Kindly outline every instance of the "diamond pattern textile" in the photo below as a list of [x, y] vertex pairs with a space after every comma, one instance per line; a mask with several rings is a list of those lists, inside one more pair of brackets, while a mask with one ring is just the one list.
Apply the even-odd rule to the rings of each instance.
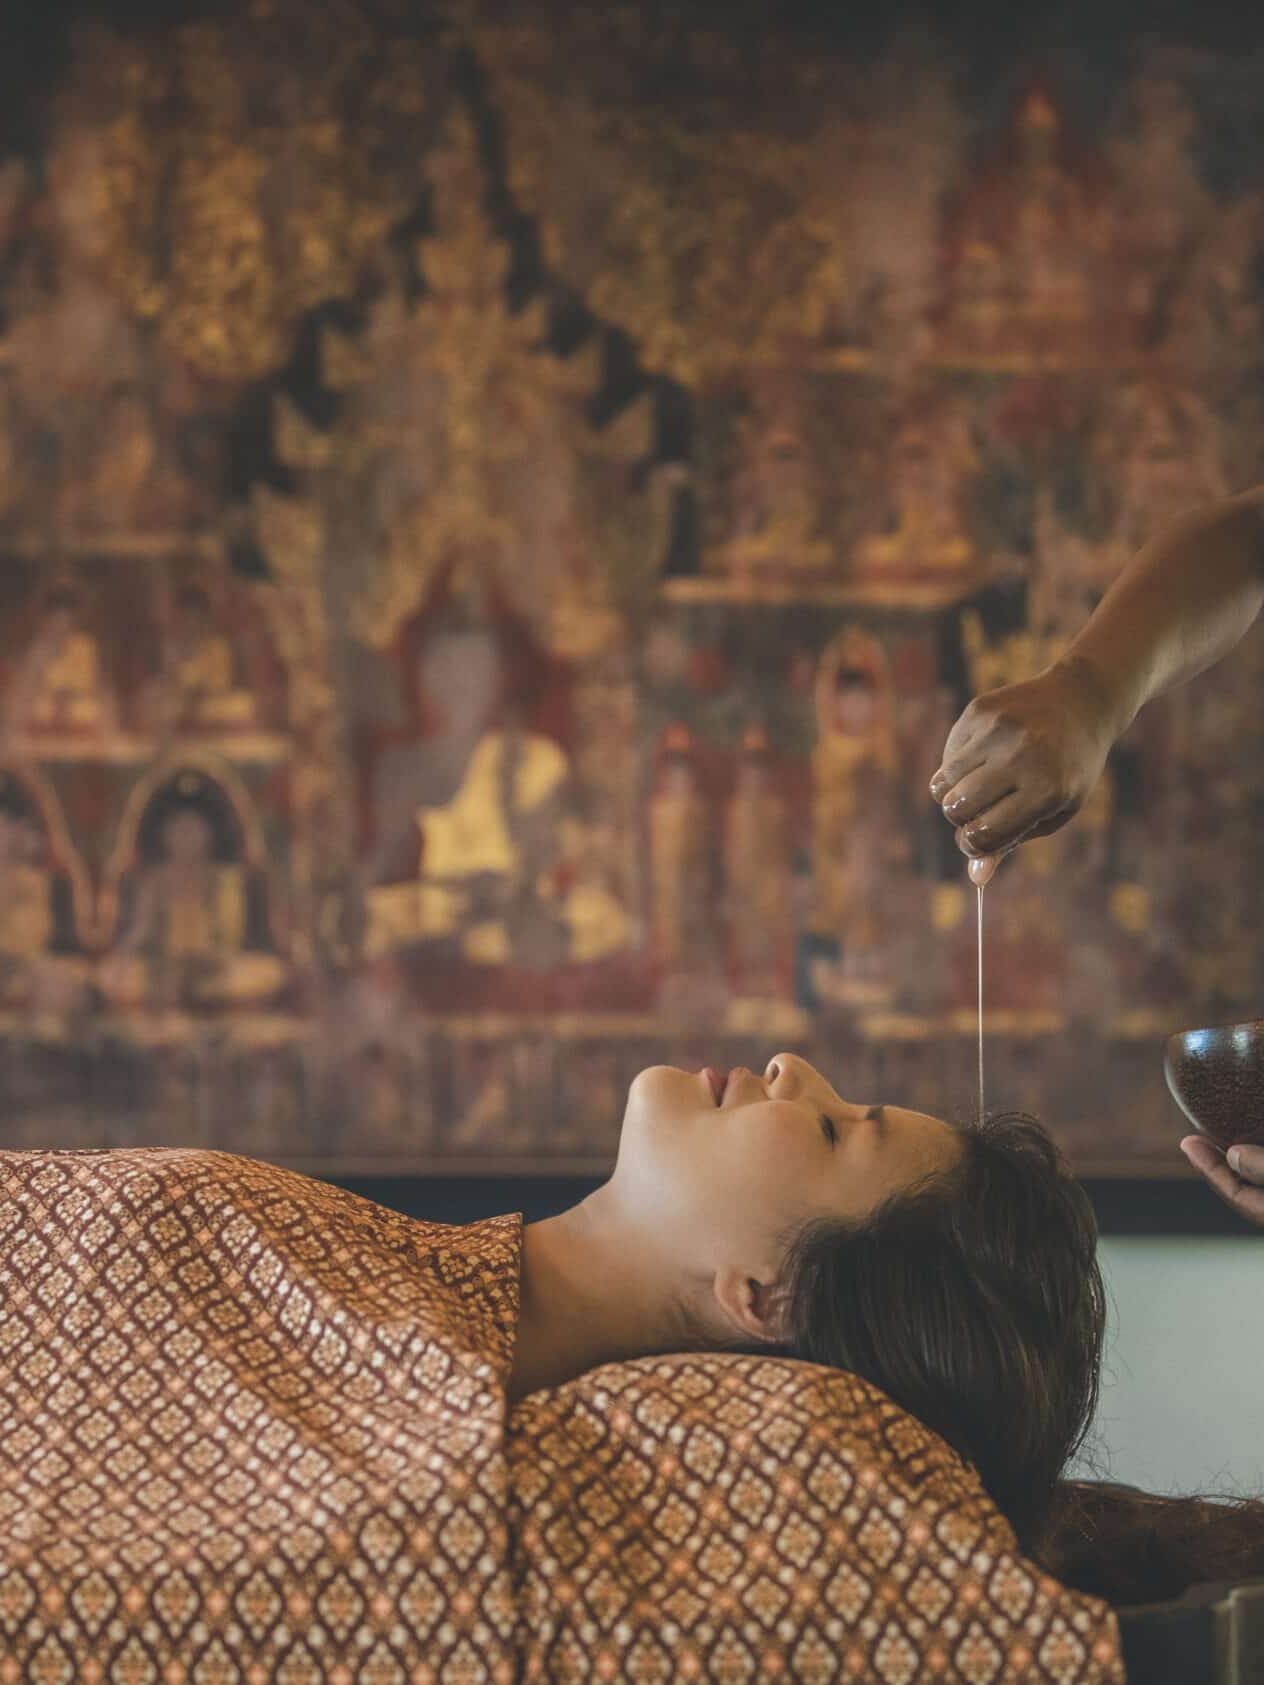
[[734, 1355], [681, 1353], [609, 1365], [519, 1402], [510, 1420], [511, 1521], [526, 1680], [713, 1681], [879, 1682], [888, 1685], [941, 1681], [961, 1685], [1124, 1685], [1117, 1624], [1107, 1604], [1069, 1591], [1019, 1556], [1012, 1531], [969, 1468], [937, 1437], [862, 1379], [814, 1365]]
[[811, 1365], [687, 1353], [606, 1366], [505, 1409], [517, 1315], [523, 1218], [515, 1213], [457, 1227], [416, 1220], [267, 1162], [201, 1148], [0, 1151], [0, 1684], [241, 1685], [507, 1685], [514, 1680], [1060, 1681], [1062, 1685], [1123, 1685], [1117, 1627], [1106, 1605], [1070, 1593], [1026, 1563], [974, 1476], [941, 1442], [864, 1382]]

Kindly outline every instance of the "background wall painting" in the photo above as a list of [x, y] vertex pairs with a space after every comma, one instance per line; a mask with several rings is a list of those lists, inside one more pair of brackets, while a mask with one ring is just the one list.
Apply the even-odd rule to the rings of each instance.
[[[777, 1047], [803, 1050], [848, 1094], [960, 1113], [973, 1099], [973, 928], [963, 865], [925, 789], [949, 723], [974, 690], [1031, 673], [1060, 647], [1134, 548], [1173, 511], [1263, 478], [1264, 57], [1138, 37], [1090, 74], [1069, 53], [1017, 54], [981, 87], [967, 37], [911, 24], [876, 43], [836, 42], [770, 8], [471, 4], [432, 21], [340, 1], [295, 18], [281, 0], [152, 25], [65, 19], [66, 59], [0, 164], [0, 1126], [4, 1145], [208, 1144], [330, 1174], [478, 1170], [599, 1172], [610, 1164], [628, 1081], [644, 1064], [760, 1063]], [[1212, 675], [1140, 719], [1114, 756], [1091, 812], [1006, 864], [989, 897], [992, 1097], [1042, 1114], [1085, 1172], [1144, 1174], [1170, 1165], [1179, 1124], [1160, 1084], [1158, 1042], [1168, 1028], [1253, 1014], [1261, 1004], [1262, 641]]]

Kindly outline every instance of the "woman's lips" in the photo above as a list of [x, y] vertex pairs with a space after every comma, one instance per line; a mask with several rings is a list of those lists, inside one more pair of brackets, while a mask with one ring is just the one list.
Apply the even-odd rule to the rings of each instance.
[[702, 1074], [706, 1077], [714, 1095], [716, 1105], [719, 1106], [722, 1102], [724, 1092], [727, 1085], [728, 1078], [727, 1074], [722, 1075], [714, 1067], [705, 1067]]

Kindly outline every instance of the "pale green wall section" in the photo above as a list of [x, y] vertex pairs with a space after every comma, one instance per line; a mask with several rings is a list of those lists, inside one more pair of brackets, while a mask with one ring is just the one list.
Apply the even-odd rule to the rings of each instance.
[[1264, 1494], [1264, 1230], [1258, 1238], [1102, 1238], [1099, 1251], [1110, 1302], [1102, 1394], [1093, 1437], [1103, 1465], [1103, 1476], [1165, 1493], [1216, 1492]]

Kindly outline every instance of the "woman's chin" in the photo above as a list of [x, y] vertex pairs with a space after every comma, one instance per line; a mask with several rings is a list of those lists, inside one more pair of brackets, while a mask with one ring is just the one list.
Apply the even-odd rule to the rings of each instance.
[[631, 1128], [676, 1131], [693, 1123], [705, 1123], [708, 1114], [716, 1111], [714, 1097], [709, 1081], [700, 1073], [665, 1065], [655, 1065], [640, 1071], [630, 1084], [622, 1127], [623, 1133]]

